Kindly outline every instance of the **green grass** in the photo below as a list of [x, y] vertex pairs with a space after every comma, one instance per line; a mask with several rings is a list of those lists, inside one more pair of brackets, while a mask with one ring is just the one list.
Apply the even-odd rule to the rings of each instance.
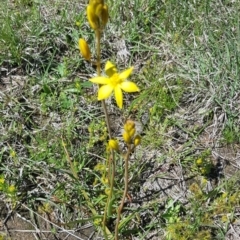
[[[123, 117], [117, 108], [114, 100], [108, 101], [111, 116], [116, 123], [115, 132], [119, 138], [124, 118], [132, 117], [142, 124], [142, 144], [130, 161], [130, 194], [133, 199], [132, 203], [126, 205], [120, 231], [122, 239], [149, 239], [154, 236], [158, 239], [231, 239], [232, 227], [239, 234], [237, 227], [238, 217], [237, 212], [240, 202], [238, 159], [240, 135], [239, 124], [239, 55], [240, 47], [239, 16], [240, 4], [236, 1], [176, 1], [139, 0], [135, 1], [107, 1], [110, 9], [110, 21], [106, 28], [102, 42], [102, 59], [116, 62], [120, 71], [132, 65], [135, 69], [135, 74], [130, 78], [142, 88], [140, 93], [125, 97]], [[95, 68], [83, 60], [79, 54], [77, 43], [79, 36], [87, 39], [92, 50], [94, 50], [94, 39], [85, 17], [86, 1], [29, 1], [19, 0], [17, 1], [3, 1], [0, 7], [0, 59], [1, 69], [0, 92], [0, 182], [1, 198], [20, 214], [25, 205], [37, 213], [55, 213], [54, 222], [62, 222], [67, 229], [74, 229], [90, 223], [99, 230], [99, 217], [102, 213], [106, 199], [105, 187], [101, 182], [102, 172], [93, 168], [104, 158], [106, 134], [103, 114], [96, 98], [96, 88], [87, 81], [95, 72]], [[120, 158], [117, 163], [116, 178], [116, 199], [120, 199], [123, 183], [122, 173], [124, 164]], [[73, 176], [69, 163], [69, 155], [79, 179]], [[108, 229], [113, 230], [115, 216], [113, 210], [113, 217]], [[17, 190], [11, 192], [12, 184]], [[93, 206], [97, 214], [93, 215]], [[84, 191], [89, 198], [83, 196]]]

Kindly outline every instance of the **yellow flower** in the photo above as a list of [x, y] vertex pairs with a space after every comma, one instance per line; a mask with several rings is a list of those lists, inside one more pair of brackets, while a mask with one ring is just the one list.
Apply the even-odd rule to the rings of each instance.
[[17, 157], [16, 156], [16, 152], [15, 151], [11, 149], [10, 152], [10, 156], [13, 158]]
[[199, 166], [200, 166], [204, 163], [203, 162], [202, 158], [200, 158], [196, 160], [196, 164]]
[[10, 185], [8, 188], [8, 192], [10, 193], [14, 193], [16, 190], [15, 186], [14, 185]]
[[132, 82], [128, 81], [125, 81], [131, 74], [133, 70], [133, 67], [130, 68], [120, 73], [118, 73], [116, 68], [114, 64], [113, 64], [109, 61], [108, 60], [105, 66], [105, 71], [108, 77], [104, 77], [100, 76], [96, 77], [90, 79], [91, 82], [103, 85], [99, 88], [98, 95], [98, 100], [102, 100], [107, 98], [110, 97], [111, 93], [114, 91], [117, 104], [119, 108], [122, 108], [123, 102], [123, 97], [122, 90], [126, 92], [135, 92], [140, 91], [136, 84]]
[[102, 221], [102, 219], [101, 218], [98, 218], [94, 219], [94, 225], [96, 226], [100, 226]]
[[91, 58], [91, 53], [88, 45], [86, 41], [82, 38], [80, 38], [79, 41], [79, 49], [82, 55], [85, 59], [89, 61]]

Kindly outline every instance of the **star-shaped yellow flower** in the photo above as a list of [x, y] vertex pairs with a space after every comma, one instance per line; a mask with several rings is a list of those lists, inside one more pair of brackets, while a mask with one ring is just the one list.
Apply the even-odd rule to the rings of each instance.
[[122, 108], [123, 102], [123, 97], [122, 90], [126, 92], [135, 92], [140, 91], [136, 84], [132, 82], [126, 80], [131, 74], [133, 70], [133, 67], [130, 68], [120, 73], [118, 73], [116, 68], [114, 64], [109, 61], [108, 60], [105, 66], [105, 71], [108, 77], [104, 77], [100, 76], [96, 77], [90, 79], [91, 82], [96, 83], [102, 85], [104, 85], [99, 88], [98, 95], [98, 100], [102, 100], [108, 98], [111, 94], [114, 91], [117, 104], [119, 108]]

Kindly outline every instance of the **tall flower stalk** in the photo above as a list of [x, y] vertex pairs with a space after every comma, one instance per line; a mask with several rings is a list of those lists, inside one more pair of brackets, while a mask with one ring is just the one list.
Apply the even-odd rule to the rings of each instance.
[[[100, 45], [102, 31], [106, 24], [108, 20], [108, 8], [106, 4], [105, 5], [103, 0], [90, 0], [90, 1], [87, 7], [87, 16], [90, 27], [95, 31], [96, 47], [96, 54], [97, 59], [96, 63], [97, 67], [97, 76], [99, 76], [100, 78], [101, 70], [101, 43]], [[115, 159], [114, 150], [110, 148], [110, 155], [108, 161], [109, 167], [108, 167], [110, 174], [109, 180], [110, 184], [110, 193], [109, 191], [106, 207], [104, 213], [103, 221], [102, 221], [104, 236], [105, 234], [105, 239], [108, 239], [107, 232], [107, 226], [106, 228], [107, 219], [108, 215], [107, 214], [112, 197], [113, 188], [115, 171]], [[105, 100], [102, 100], [102, 106], [105, 116], [106, 124], [107, 126], [109, 139], [112, 139], [111, 127], [110, 126], [109, 116]], [[85, 52], [83, 51], [79, 50], [82, 52]]]
[[[136, 84], [127, 80], [133, 71], [133, 66], [121, 72], [118, 72], [116, 66], [108, 60], [105, 65], [105, 70], [106, 76], [101, 76], [101, 45], [100, 43], [102, 32], [108, 21], [109, 16], [108, 11], [108, 7], [104, 2], [104, 0], [90, 0], [87, 6], [87, 17], [90, 27], [95, 31], [96, 47], [96, 54], [97, 76], [90, 79], [91, 82], [99, 85], [98, 92], [98, 98], [102, 103], [102, 105], [105, 116], [106, 123], [108, 131], [109, 141], [107, 145], [108, 151], [108, 157], [106, 163], [108, 174], [108, 187], [106, 192], [107, 196], [107, 200], [102, 221], [103, 232], [106, 240], [113, 237], [107, 227], [109, 217], [112, 217], [113, 202], [115, 201], [114, 190], [115, 173], [116, 167], [115, 156], [120, 153], [118, 142], [114, 140], [112, 135], [108, 112], [105, 100], [114, 92], [117, 106], [122, 110], [123, 104], [123, 91], [128, 93], [140, 91]], [[123, 139], [128, 148], [127, 153], [124, 158], [125, 162], [124, 184], [124, 188], [121, 202], [118, 208], [115, 230], [114, 239], [118, 240], [119, 230], [119, 226], [121, 218], [121, 214], [123, 209], [125, 200], [128, 193], [128, 163], [130, 155], [138, 144], [140, 143], [140, 136], [135, 136], [135, 125], [133, 121], [127, 121], [124, 126]], [[82, 37], [79, 41], [79, 48], [82, 55], [87, 61], [91, 61], [92, 53], [91, 55], [90, 49], [86, 41]]]

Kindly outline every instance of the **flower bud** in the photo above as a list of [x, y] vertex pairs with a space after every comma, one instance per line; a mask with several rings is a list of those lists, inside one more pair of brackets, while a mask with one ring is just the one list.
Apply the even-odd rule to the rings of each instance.
[[117, 140], [111, 139], [110, 138], [108, 145], [110, 149], [117, 151], [119, 151], [119, 145]]
[[124, 130], [128, 132], [130, 132], [134, 127], [135, 129], [135, 125], [134, 121], [130, 120], [127, 120], [124, 126]]
[[131, 144], [131, 136], [127, 133], [129, 132], [125, 132], [123, 133], [123, 137], [124, 141], [128, 144]]
[[105, 26], [107, 24], [109, 16], [108, 10], [108, 6], [105, 4], [102, 9], [101, 19], [102, 21], [103, 26]]
[[196, 164], [199, 166], [203, 165], [203, 161], [202, 158], [200, 158], [196, 160]]
[[136, 135], [134, 139], [134, 146], [138, 146], [141, 142], [141, 136], [140, 135]]
[[108, 178], [107, 178], [103, 176], [101, 178], [101, 182], [104, 184], [108, 184], [109, 182]]
[[80, 38], [79, 41], [79, 49], [82, 55], [85, 59], [89, 61], [91, 58], [91, 53], [89, 47], [87, 43], [84, 39]]
[[129, 137], [133, 137], [136, 131], [136, 130], [137, 129], [133, 128], [127, 133], [131, 136]]
[[14, 185], [10, 185], [7, 190], [9, 192], [7, 193], [11, 193], [10, 194], [15, 192], [16, 191], [16, 187]]
[[95, 12], [95, 8], [94, 5], [88, 5], [87, 8], [87, 18], [89, 23], [91, 27], [91, 28], [95, 30], [99, 28], [99, 19], [96, 14]]
[[89, 5], [95, 5], [100, 4], [104, 4], [104, 0], [90, 0], [89, 3]]
[[103, 5], [102, 4], [98, 4], [95, 9], [95, 14], [100, 18], [102, 14]]
[[105, 190], [105, 194], [108, 196], [109, 196], [111, 191], [110, 188], [106, 188]]

